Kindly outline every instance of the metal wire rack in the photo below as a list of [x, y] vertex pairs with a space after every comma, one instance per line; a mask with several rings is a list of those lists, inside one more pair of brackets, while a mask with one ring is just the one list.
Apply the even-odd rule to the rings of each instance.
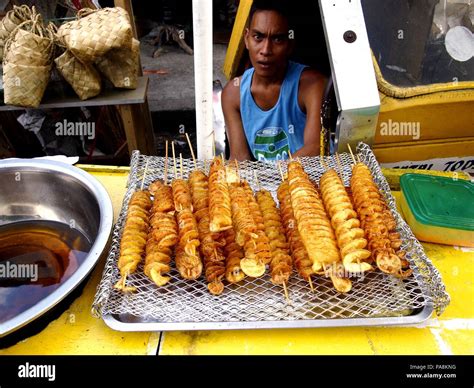
[[[257, 279], [247, 278], [239, 284], [227, 284], [222, 295], [214, 296], [209, 293], [204, 277], [194, 281], [182, 280], [174, 266], [170, 274], [172, 280], [165, 286], [158, 289], [143, 273], [143, 267], [139, 266], [137, 272], [128, 278], [128, 284], [137, 288], [137, 292], [126, 294], [112, 288], [120, 276], [117, 265], [121, 235], [127, 212], [128, 202], [133, 192], [141, 187], [142, 179], [145, 188], [155, 180], [164, 178], [164, 158], [144, 156], [137, 151], [133, 153], [129, 178], [121, 212], [113, 233], [113, 241], [93, 305], [93, 313], [98, 316], [127, 314], [148, 322], [176, 323], [193, 322], [231, 322], [300, 321], [309, 320], [313, 321], [343, 318], [406, 317], [427, 306], [431, 306], [440, 315], [450, 302], [439, 273], [426, 256], [421, 245], [398, 213], [388, 185], [369, 146], [361, 142], [357, 148], [358, 156], [370, 169], [394, 216], [403, 242], [402, 247], [407, 253], [406, 257], [414, 271], [412, 276], [403, 280], [375, 271], [353, 279], [353, 288], [348, 294], [340, 294], [334, 288], [330, 280], [324, 277], [313, 278], [314, 292], [310, 290], [309, 285], [294, 272], [288, 284], [290, 303], [286, 301], [282, 287], [271, 283], [269, 275]], [[276, 197], [276, 190], [281, 181], [277, 167], [271, 164], [249, 161], [240, 163], [240, 175], [256, 190], [260, 187], [267, 189]], [[334, 157], [324, 157], [325, 164], [341, 173], [345, 186], [349, 185], [352, 160], [350, 154], [340, 154], [340, 166]], [[325, 170], [319, 158], [305, 158], [300, 159], [310, 178], [317, 182]], [[194, 167], [192, 160], [183, 160], [185, 178]], [[209, 163], [198, 161], [198, 166], [208, 173]], [[172, 179], [174, 162], [170, 159], [168, 181]], [[254, 171], [257, 171], [258, 181], [257, 185]]]

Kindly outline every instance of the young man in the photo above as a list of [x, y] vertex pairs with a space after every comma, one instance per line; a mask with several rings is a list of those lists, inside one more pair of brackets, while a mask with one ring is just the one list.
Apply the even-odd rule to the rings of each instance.
[[230, 158], [240, 160], [253, 159], [270, 161], [287, 159], [290, 151], [294, 156], [310, 156], [319, 155], [320, 131], [320, 112], [326, 79], [319, 73], [305, 66], [289, 60], [293, 45], [291, 25], [286, 1], [266, 0], [255, 0], [250, 15], [249, 25], [245, 33], [245, 43], [253, 66], [240, 77], [229, 81], [222, 94], [222, 104], [230, 150]]

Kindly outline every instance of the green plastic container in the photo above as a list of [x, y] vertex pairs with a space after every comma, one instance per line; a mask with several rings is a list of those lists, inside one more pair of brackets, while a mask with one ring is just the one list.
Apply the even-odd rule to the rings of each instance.
[[402, 194], [401, 203], [402, 212], [416, 237], [421, 241], [469, 247], [474, 247], [474, 183], [464, 180], [455, 180], [451, 178], [414, 174], [403, 174], [400, 179], [400, 185]]

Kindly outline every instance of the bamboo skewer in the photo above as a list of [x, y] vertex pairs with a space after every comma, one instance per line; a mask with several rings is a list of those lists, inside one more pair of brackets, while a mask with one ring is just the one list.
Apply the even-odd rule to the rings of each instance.
[[340, 158], [338, 153], [336, 151], [335, 157], [336, 155], [336, 161], [338, 166], [339, 172], [339, 174], [342, 180], [343, 177], [343, 170]]
[[188, 145], [191, 152], [192, 157], [195, 169], [196, 170], [198, 170], [197, 163], [194, 151], [188, 133], [185, 134], [185, 135], [187, 139]]
[[168, 140], [166, 140], [165, 160], [164, 177], [164, 185], [167, 185], [168, 169]]
[[350, 144], [347, 144], [349, 150], [355, 166], [356, 162], [357, 163], [353, 152], [351, 147]]
[[177, 179], [178, 177], [176, 162], [176, 158], [175, 151], [174, 142], [173, 140], [171, 144], [172, 146], [172, 152], [173, 160], [174, 174], [174, 178]]
[[179, 154], [180, 160], [180, 177], [182, 181], [184, 179], [183, 168], [183, 158], [181, 153]]
[[148, 167], [149, 159], [147, 159], [143, 175], [142, 179], [141, 186], [140, 190], [143, 191], [145, 178], [146, 176]]

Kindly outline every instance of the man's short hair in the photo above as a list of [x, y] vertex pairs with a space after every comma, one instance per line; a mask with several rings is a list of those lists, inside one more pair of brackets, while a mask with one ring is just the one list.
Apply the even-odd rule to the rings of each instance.
[[290, 30], [293, 25], [292, 10], [289, 4], [289, 0], [254, 0], [250, 11], [249, 18], [249, 25], [250, 25], [253, 17], [256, 12], [261, 11], [274, 11], [278, 13], [287, 19]]

